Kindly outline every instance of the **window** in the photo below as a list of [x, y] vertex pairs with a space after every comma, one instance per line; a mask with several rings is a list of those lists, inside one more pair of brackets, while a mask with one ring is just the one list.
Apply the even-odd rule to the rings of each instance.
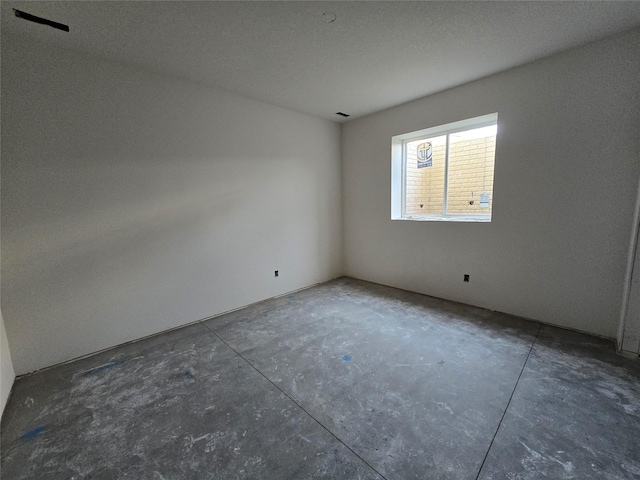
[[392, 137], [392, 219], [448, 221], [487, 222], [491, 220], [497, 122], [496, 113]]

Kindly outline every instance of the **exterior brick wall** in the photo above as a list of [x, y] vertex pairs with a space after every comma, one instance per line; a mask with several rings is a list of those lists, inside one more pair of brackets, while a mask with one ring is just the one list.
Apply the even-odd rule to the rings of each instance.
[[429, 139], [432, 143], [432, 167], [417, 168], [418, 159], [417, 154], [417, 146], [425, 141], [423, 140], [416, 141], [407, 143], [406, 188], [406, 199], [405, 210], [407, 214], [443, 214], [444, 191], [446, 136]]
[[[471, 139], [458, 139], [452, 134], [450, 138], [448, 207], [447, 214], [491, 214], [495, 150], [495, 136]], [[429, 139], [432, 143], [432, 154], [433, 162], [431, 167], [417, 168], [417, 147], [426, 140], [421, 140], [407, 143], [406, 188], [406, 205], [405, 210], [407, 214], [443, 214], [446, 137], [442, 136]], [[480, 207], [480, 196], [483, 192], [489, 194], [489, 207]]]

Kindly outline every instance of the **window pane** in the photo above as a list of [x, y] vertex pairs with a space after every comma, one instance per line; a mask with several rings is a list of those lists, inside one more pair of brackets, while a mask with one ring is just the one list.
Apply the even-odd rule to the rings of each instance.
[[450, 134], [449, 167], [447, 210], [447, 214], [483, 214], [490, 215], [492, 204], [496, 132], [498, 128], [494, 125]]
[[406, 167], [405, 214], [409, 215], [430, 214], [442, 214], [444, 203], [444, 191], [446, 148], [446, 136], [442, 136], [420, 139], [406, 143]]

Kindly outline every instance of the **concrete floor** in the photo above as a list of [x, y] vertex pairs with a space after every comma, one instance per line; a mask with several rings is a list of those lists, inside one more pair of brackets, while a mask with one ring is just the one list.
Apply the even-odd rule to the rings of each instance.
[[231, 478], [270, 479], [328, 478], [333, 479], [640, 479], [640, 362], [616, 356], [611, 342], [505, 315], [355, 280], [343, 278], [288, 296], [272, 300], [17, 380], [2, 421], [2, 479], [224, 479]]

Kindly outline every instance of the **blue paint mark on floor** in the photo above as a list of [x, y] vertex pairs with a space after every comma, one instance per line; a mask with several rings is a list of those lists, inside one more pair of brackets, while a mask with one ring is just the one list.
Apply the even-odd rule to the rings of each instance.
[[341, 358], [345, 361], [349, 361], [353, 358], [349, 355], [345, 355]]
[[295, 295], [291, 295], [287, 296], [288, 299], [292, 299], [295, 298]]
[[84, 372], [83, 376], [88, 377], [86, 376], [91, 376], [108, 369], [110, 369], [123, 364], [126, 361], [120, 360], [103, 365]]
[[44, 426], [39, 426], [25, 433], [21, 436], [21, 440], [24, 442], [30, 441], [31, 440], [39, 435], [47, 429], [46, 425], [42, 425]]

